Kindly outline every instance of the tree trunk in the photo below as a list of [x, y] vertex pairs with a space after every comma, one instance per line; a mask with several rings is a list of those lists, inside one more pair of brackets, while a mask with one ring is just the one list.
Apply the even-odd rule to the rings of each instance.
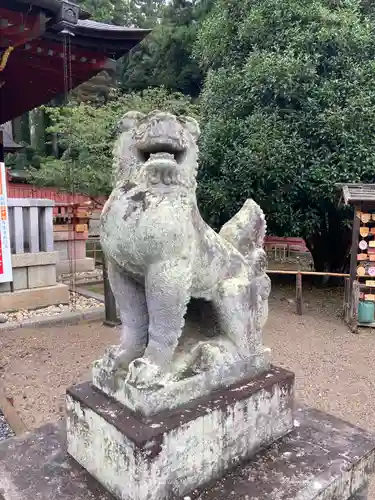
[[20, 142], [26, 142], [24, 143], [30, 144], [30, 128], [29, 117], [29, 113], [26, 113], [21, 116], [21, 135]]
[[19, 144], [21, 143], [23, 139], [22, 136], [22, 116], [21, 116], [12, 120], [13, 132], [13, 137], [15, 142]]
[[30, 136], [30, 142], [32, 147], [41, 154], [44, 155], [46, 150], [45, 135], [44, 110], [37, 108], [29, 112]]
[[326, 272], [337, 273], [348, 272], [349, 266], [349, 260], [351, 244], [351, 232], [350, 228], [343, 227], [342, 220], [336, 215], [331, 216], [328, 224], [329, 228], [317, 233], [310, 237], [306, 238], [306, 244], [312, 255], [314, 263], [315, 270], [319, 272]]
[[53, 132], [52, 134], [51, 132], [51, 144], [52, 154], [55, 158], [59, 158], [59, 152], [58, 137], [57, 133]]

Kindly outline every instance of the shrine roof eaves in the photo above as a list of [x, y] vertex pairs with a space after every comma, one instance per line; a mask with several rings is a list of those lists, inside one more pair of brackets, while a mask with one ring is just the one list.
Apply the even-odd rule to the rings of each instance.
[[[41, 9], [48, 11], [55, 15], [58, 14], [61, 8], [61, 0], [15, 0], [20, 3], [34, 6]], [[80, 6], [80, 19], [86, 19], [92, 16]], [[71, 3], [75, 3], [75, 0]]]
[[342, 197], [345, 205], [356, 205], [362, 203], [368, 203], [375, 204], [375, 184], [351, 183], [342, 183], [335, 186], [342, 191]]
[[[130, 28], [122, 26], [118, 26], [96, 21], [89, 19], [91, 15], [79, 6], [79, 17], [74, 28], [74, 34], [87, 38], [96, 37], [112, 39], [119, 41], [126, 39], [127, 41], [132, 40], [140, 41], [151, 32], [151, 30], [136, 28]], [[27, 5], [50, 13], [54, 17], [59, 15], [63, 4], [62, 0], [12, 0], [14, 5], [19, 4]], [[56, 31], [52, 21], [50, 21], [46, 33], [47, 35]], [[68, 0], [68, 2], [75, 5], [75, 1]], [[5, 0], [6, 4], [10, 0]], [[0, 4], [3, 2], [0, 0]]]
[[[0, 13], [3, 21], [0, 25], [0, 55], [6, 54], [5, 65], [0, 74], [0, 123], [4, 123], [28, 111], [45, 103], [87, 81], [98, 73], [115, 67], [115, 60], [123, 56], [144, 39], [151, 30], [116, 26], [89, 20], [78, 5], [68, 0], [0, 0]], [[63, 66], [64, 56], [64, 48], [68, 34], [70, 34], [69, 52], [71, 56], [70, 61], [68, 83], [64, 78]], [[27, 92], [25, 93], [23, 82], [27, 82]], [[7, 54], [4, 50], [10, 48], [11, 52]]]

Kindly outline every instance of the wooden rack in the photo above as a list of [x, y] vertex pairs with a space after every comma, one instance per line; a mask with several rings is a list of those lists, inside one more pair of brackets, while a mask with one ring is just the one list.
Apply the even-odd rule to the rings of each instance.
[[54, 217], [54, 231], [56, 232], [73, 231], [77, 233], [84, 233], [88, 231], [88, 226], [91, 212], [87, 207], [83, 207], [78, 204], [68, 203], [66, 204], [59, 204], [55, 206]]
[[350, 276], [345, 280], [344, 301], [344, 318], [354, 332], [358, 332], [358, 326], [364, 326], [375, 327], [375, 313], [373, 320], [365, 323], [358, 320], [358, 310], [361, 301], [375, 302], [375, 184], [345, 184], [336, 186], [342, 190], [342, 199], [345, 205], [352, 205], [354, 208], [354, 213], [352, 229], [352, 242], [350, 260]]

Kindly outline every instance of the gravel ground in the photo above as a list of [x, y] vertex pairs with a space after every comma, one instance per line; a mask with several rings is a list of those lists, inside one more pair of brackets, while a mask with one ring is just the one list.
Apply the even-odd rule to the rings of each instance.
[[[305, 310], [303, 317], [295, 315], [294, 287], [278, 287], [272, 293], [269, 318], [265, 333], [265, 344], [272, 349], [274, 363], [294, 371], [296, 375], [296, 393], [299, 400], [340, 417], [354, 424], [375, 432], [375, 330], [364, 329], [357, 335], [351, 334], [338, 316], [342, 301], [342, 290], [311, 291], [307, 285], [304, 290]], [[104, 327], [101, 323], [88, 323], [75, 326], [59, 327], [51, 329], [25, 329], [2, 333], [0, 339], [0, 375], [7, 393], [14, 398], [15, 405], [28, 427], [36, 426], [62, 415], [64, 391], [67, 386], [89, 378], [91, 362], [102, 354], [106, 346], [117, 342], [118, 334], [116, 330]], [[371, 488], [368, 500], [375, 500], [375, 488]]]
[[3, 414], [0, 409], [0, 441], [11, 437], [15, 435], [14, 434], [12, 430], [6, 420]]
[[0, 314], [2, 324], [3, 322], [19, 322], [29, 318], [36, 318], [39, 316], [57, 316], [63, 312], [74, 311], [81, 311], [98, 307], [102, 307], [102, 303], [92, 298], [87, 298], [77, 293], [70, 293], [70, 303], [65, 305], [61, 304], [60, 305], [52, 306], [31, 310], [19, 310], [7, 313]]

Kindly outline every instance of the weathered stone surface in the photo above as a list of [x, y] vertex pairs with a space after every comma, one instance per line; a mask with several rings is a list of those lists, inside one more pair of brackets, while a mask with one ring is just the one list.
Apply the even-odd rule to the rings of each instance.
[[28, 268], [22, 267], [18, 267], [13, 269], [13, 289], [16, 290], [20, 290], [27, 289], [28, 287]]
[[0, 313], [14, 310], [25, 309], [38, 308], [56, 304], [65, 304], [69, 302], [69, 286], [61, 284], [57, 284], [52, 286], [8, 292], [0, 293]]
[[[375, 437], [336, 418], [310, 409], [296, 411], [296, 429], [271, 448], [257, 454], [251, 462], [236, 469], [210, 487], [189, 493], [190, 500], [281, 500], [346, 500], [361, 492], [374, 468]], [[65, 428], [57, 425], [47, 425], [23, 437], [10, 439], [0, 444], [0, 496], [7, 500], [113, 500], [112, 496], [101, 487], [88, 473], [65, 453]]]
[[88, 237], [88, 232], [82, 233], [78, 233], [71, 231], [63, 231], [59, 232], [54, 232], [54, 247], [59, 256], [59, 261], [57, 264], [57, 273], [63, 273], [70, 272], [71, 266], [71, 261], [75, 260], [75, 268], [76, 272], [82, 272], [94, 270], [95, 266], [94, 260], [90, 258], [86, 258], [86, 244]]
[[73, 241], [67, 237], [65, 240], [60, 240], [56, 241], [56, 235], [68, 235], [71, 233], [65, 232], [59, 233], [54, 233], [54, 249], [58, 252], [59, 256], [59, 262], [64, 261], [70, 260], [72, 258], [78, 259], [82, 259], [86, 258], [86, 240], [77, 240]]
[[25, 208], [32, 207], [54, 207], [56, 203], [52, 200], [47, 199], [27, 198], [9, 198], [8, 201], [8, 206], [11, 207], [27, 207]]
[[[76, 272], [89, 272], [94, 270], [95, 266], [94, 259], [86, 257], [82, 259], [76, 259], [73, 268]], [[63, 274], [70, 273], [72, 269], [72, 264], [70, 260], [59, 261], [56, 267], [59, 274]]]
[[11, 283], [9, 282], [3, 282], [5, 283], [0, 283], [0, 294], [6, 292], [10, 292], [11, 290]]
[[[177, 351], [173, 361], [173, 371], [176, 379], [160, 386], [142, 387], [134, 383], [120, 371], [116, 371], [115, 367], [117, 347], [110, 348], [102, 359], [94, 364], [92, 372], [93, 377], [92, 381], [94, 386], [131, 409], [146, 416], [152, 415], [164, 410], [176, 408], [188, 402], [209, 394], [214, 390], [227, 387], [237, 382], [266, 371], [270, 366], [270, 358], [268, 350], [243, 359], [233, 354], [229, 359], [230, 348], [224, 346], [223, 351], [227, 357], [218, 357], [216, 365], [211, 358], [208, 370], [204, 367], [205, 358], [202, 354], [206, 345], [202, 342], [186, 356], [187, 350]], [[212, 342], [209, 347], [212, 358]], [[177, 378], [177, 373], [181, 373], [181, 378]], [[192, 358], [196, 359], [194, 364]], [[189, 374], [185, 375], [188, 369]]]
[[55, 244], [55, 250], [56, 248], [56, 242], [63, 241], [71, 240], [72, 241], [83, 241], [81, 240], [87, 241], [89, 235], [88, 231], [82, 232], [78, 232], [71, 230], [68, 231], [54, 231], [53, 235]]
[[345, 500], [351, 498], [367, 484], [370, 474], [374, 473], [375, 459], [375, 436], [370, 434], [334, 417], [312, 409], [299, 409], [295, 415], [296, 430], [246, 465], [235, 469], [211, 488], [200, 490], [191, 496], [192, 500], [226, 500], [232, 496], [238, 500], [255, 499], [279, 500], [280, 498], [304, 500]]
[[270, 371], [194, 401], [173, 411], [162, 412], [148, 418], [136, 414], [97, 391], [88, 383], [68, 390], [67, 401], [67, 430], [68, 452], [119, 500], [164, 500], [186, 494], [193, 489], [221, 476], [236, 463], [247, 458], [292, 430], [293, 426], [293, 402], [294, 374], [273, 367]]
[[12, 267], [15, 268], [37, 266], [50, 265], [58, 263], [58, 253], [54, 251], [50, 252], [38, 252], [15, 254], [12, 255]]
[[[236, 363], [238, 357], [245, 359], [262, 352], [262, 328], [267, 316], [270, 281], [266, 274], [266, 255], [262, 247], [266, 228], [264, 213], [254, 201], [248, 200], [238, 214], [217, 234], [202, 219], [196, 202], [197, 142], [200, 132], [198, 123], [193, 119], [156, 111], [146, 116], [136, 112], [126, 113], [119, 125], [121, 134], [114, 148], [115, 182], [113, 191], [103, 210], [101, 218], [101, 243], [108, 260], [109, 279], [120, 310], [122, 325], [122, 343], [116, 354], [116, 366], [126, 370], [121, 373], [135, 386], [152, 388], [181, 380], [181, 371], [174, 372], [173, 360], [188, 317], [188, 305], [192, 298], [210, 303], [217, 314], [213, 341], [206, 339], [203, 346], [196, 342], [196, 355], [203, 358], [206, 370], [215, 369], [218, 363]], [[190, 361], [196, 365], [196, 356]]]
[[56, 265], [54, 264], [49, 265], [31, 266], [27, 268], [27, 280], [28, 288], [32, 289], [35, 288], [39, 288], [48, 286], [52, 286], [56, 284]]

